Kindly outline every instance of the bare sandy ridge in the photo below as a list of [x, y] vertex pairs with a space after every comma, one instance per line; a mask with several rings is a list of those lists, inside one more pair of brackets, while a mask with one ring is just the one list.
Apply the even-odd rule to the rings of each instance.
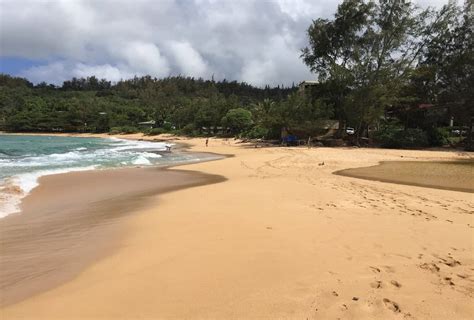
[[380, 161], [399, 160], [402, 154], [406, 160], [449, 160], [473, 157], [472, 153], [367, 149], [329, 149], [254, 148], [229, 141], [212, 139], [207, 149], [202, 139], [187, 139], [193, 150], [236, 155], [220, 161], [188, 165], [179, 168], [226, 176], [228, 180], [221, 183], [172, 192], [156, 198], [156, 202], [127, 220], [126, 231], [120, 241], [120, 250], [98, 261], [73, 280], [49, 291], [2, 310], [0, 315], [6, 319], [138, 319], [186, 318], [209, 319], [469, 319], [474, 315], [474, 203], [472, 194], [363, 180], [333, 175], [333, 171], [354, 167], [374, 165]]

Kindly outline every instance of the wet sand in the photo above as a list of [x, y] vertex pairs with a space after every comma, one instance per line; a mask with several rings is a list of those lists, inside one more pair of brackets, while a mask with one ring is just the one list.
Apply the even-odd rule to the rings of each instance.
[[129, 218], [131, 214], [145, 208], [151, 196], [161, 194], [175, 190], [224, 181], [223, 177], [201, 173], [158, 168], [129, 168], [121, 169], [100, 170], [45, 176], [40, 179], [40, 186], [22, 201], [22, 212], [10, 215], [0, 221], [0, 292], [0, 306], [4, 306], [24, 299], [32, 295], [52, 288], [74, 277], [85, 267], [97, 259], [117, 249], [120, 243], [118, 236], [123, 232], [123, 220]]
[[[206, 149], [203, 139], [180, 139], [191, 146], [191, 150], [236, 155], [222, 160], [180, 166], [179, 170], [224, 176], [227, 180], [216, 184], [208, 184], [149, 197], [146, 206], [118, 222], [117, 247], [94, 261], [73, 278], [53, 288], [1, 309], [2, 319], [292, 319], [471, 319], [474, 313], [474, 201], [471, 193], [360, 179], [332, 174], [343, 169], [372, 166], [384, 161], [426, 161], [455, 161], [473, 159], [474, 154], [440, 151], [395, 150], [342, 148], [259, 148], [231, 140], [211, 139]], [[126, 138], [141, 138], [138, 134]]]
[[383, 162], [375, 166], [358, 168], [354, 168], [336, 171], [335, 174], [363, 179], [425, 187], [474, 193], [474, 161], [461, 161], [395, 161]]

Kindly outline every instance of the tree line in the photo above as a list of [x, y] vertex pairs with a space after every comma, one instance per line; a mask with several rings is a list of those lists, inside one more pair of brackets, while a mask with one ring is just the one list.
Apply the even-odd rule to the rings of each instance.
[[[0, 75], [0, 128], [11, 132], [133, 132], [141, 130], [150, 134], [169, 132], [192, 135], [216, 134], [245, 136], [251, 138], [280, 139], [282, 130], [296, 135], [300, 138], [317, 137], [325, 133], [320, 120], [333, 120], [339, 122], [339, 130], [333, 134], [336, 138], [349, 138], [355, 144], [372, 141], [386, 147], [421, 147], [459, 141], [472, 150], [472, 129], [474, 117], [473, 94], [473, 12], [470, 0], [461, 5], [451, 2], [437, 10], [430, 8], [422, 10], [409, 1], [393, 0], [366, 1], [362, 0], [346, 0], [341, 3], [332, 19], [315, 19], [307, 30], [308, 46], [302, 50], [301, 57], [315, 75], [317, 82], [303, 90], [294, 85], [259, 88], [243, 82], [206, 80], [180, 76], [158, 79], [148, 76], [119, 81], [115, 83], [94, 77], [70, 79], [59, 86], [43, 83], [34, 85], [26, 80], [4, 74]], [[354, 128], [354, 136], [347, 137], [346, 127]]]
[[358, 137], [368, 134], [372, 125], [378, 126], [378, 134], [386, 144], [396, 146], [401, 141], [417, 140], [420, 145], [428, 144], [429, 140], [441, 140], [443, 132], [437, 128], [450, 125], [451, 121], [460, 126], [467, 126], [464, 131], [468, 134], [467, 147], [471, 149], [471, 141], [474, 112], [473, 100], [473, 61], [474, 57], [472, 36], [473, 28], [473, 13], [472, 2], [468, 0], [461, 6], [452, 1], [438, 10], [429, 8], [423, 10], [409, 1], [397, 0], [381, 0], [377, 1], [347, 0], [340, 4], [333, 19], [315, 19], [308, 30], [309, 45], [302, 52], [302, 59], [318, 77], [321, 84], [319, 90], [325, 102], [331, 105], [337, 118], [353, 127]]
[[[264, 111], [269, 114], [261, 115], [269, 131], [273, 129], [278, 130], [283, 120], [278, 118], [275, 106], [284, 106], [288, 97], [296, 94], [297, 86], [285, 87], [281, 86], [258, 88], [242, 82], [205, 80], [186, 77], [170, 77], [163, 79], [158, 79], [147, 76], [120, 81], [114, 84], [104, 79], [99, 80], [95, 76], [65, 81], [60, 87], [44, 83], [34, 85], [25, 79], [0, 74], [0, 125], [3, 130], [15, 132], [97, 132], [122, 131], [127, 132], [150, 129], [148, 125], [140, 127], [140, 123], [152, 121], [155, 131], [174, 131], [187, 134], [211, 134], [220, 132], [226, 134], [239, 134], [250, 129], [261, 130], [254, 127], [261, 122], [256, 117], [262, 104], [268, 103], [273, 109]], [[261, 132], [261, 137], [272, 136], [270, 132]], [[224, 123], [226, 130], [222, 129]]]

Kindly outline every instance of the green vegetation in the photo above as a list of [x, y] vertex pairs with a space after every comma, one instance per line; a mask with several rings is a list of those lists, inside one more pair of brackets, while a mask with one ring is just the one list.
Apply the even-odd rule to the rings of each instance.
[[[272, 105], [283, 103], [289, 95], [295, 95], [296, 87], [286, 88], [274, 87], [257, 88], [244, 83], [222, 81], [218, 82], [192, 78], [174, 77], [159, 79], [144, 77], [121, 81], [115, 84], [92, 77], [85, 79], [74, 79], [67, 81], [60, 87], [45, 84], [33, 85], [26, 80], [5, 75], [0, 75], [0, 127], [5, 130], [15, 132], [96, 132], [133, 133], [141, 131], [152, 135], [167, 132], [174, 132], [186, 134], [214, 134], [223, 131], [222, 124], [226, 123], [225, 130], [237, 134], [250, 128], [253, 122], [251, 110], [261, 101], [272, 101]], [[139, 125], [152, 119], [155, 123], [153, 128], [149, 125]], [[279, 115], [268, 115], [268, 117], [275, 118]]]
[[446, 126], [453, 116], [457, 125], [468, 126], [467, 148], [472, 149], [471, 141], [474, 112], [473, 85], [474, 56], [472, 36], [473, 24], [472, 2], [468, 0], [462, 8], [451, 2], [439, 10], [430, 9], [422, 10], [408, 1], [395, 1], [383, 0], [377, 1], [347, 0], [340, 5], [333, 19], [316, 19], [308, 30], [309, 46], [302, 51], [303, 61], [319, 76], [321, 92], [325, 102], [333, 106], [337, 119], [356, 129], [357, 138], [369, 135], [370, 126], [379, 124], [382, 119], [398, 120], [403, 124], [405, 133], [396, 133], [397, 145], [408, 147], [424, 145], [424, 139], [415, 129], [431, 132], [438, 126]]
[[[421, 10], [408, 1], [381, 1], [346, 0], [339, 7], [333, 19], [315, 19], [307, 32], [309, 44], [302, 52], [302, 59], [318, 77], [318, 81], [299, 91], [297, 87], [270, 87], [258, 88], [245, 83], [177, 77], [157, 79], [146, 76], [112, 83], [95, 77], [65, 81], [60, 87], [43, 83], [35, 85], [23, 79], [0, 74], [0, 129], [15, 132], [97, 132], [132, 133], [140, 131], [152, 135], [168, 132], [189, 135], [231, 135], [252, 138], [280, 139], [282, 130], [303, 139], [324, 134], [328, 130], [320, 124], [328, 120], [338, 120], [339, 126], [336, 138], [346, 138], [357, 145], [362, 138], [390, 148], [412, 148], [459, 143], [472, 150], [472, 129], [474, 116], [473, 73], [472, 7], [468, 0], [463, 7], [451, 2], [439, 10]], [[354, 128], [355, 136], [347, 137], [344, 127]], [[447, 129], [452, 119], [459, 130]]]
[[167, 130], [163, 128], [153, 128], [149, 130], [144, 132], [145, 133], [148, 135], [152, 136], [154, 135], [158, 135], [170, 132], [170, 130]]
[[140, 132], [141, 131], [137, 128], [132, 126], [123, 126], [121, 127], [114, 127], [110, 128], [110, 134], [131, 134]]
[[224, 127], [229, 128], [230, 132], [235, 133], [243, 132], [251, 127], [253, 123], [252, 116], [251, 112], [242, 108], [235, 109], [230, 109], [222, 119], [221, 122]]
[[429, 144], [429, 138], [426, 132], [420, 129], [409, 128], [404, 130], [393, 126], [387, 126], [377, 131], [374, 137], [378, 143], [379, 142], [382, 147], [391, 148], [414, 148], [427, 147]]

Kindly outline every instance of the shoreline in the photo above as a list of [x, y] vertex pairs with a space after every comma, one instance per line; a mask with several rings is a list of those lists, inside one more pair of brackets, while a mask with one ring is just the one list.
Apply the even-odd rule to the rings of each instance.
[[[152, 197], [158, 197], [165, 193], [225, 181], [221, 176], [179, 170], [179, 166], [189, 163], [220, 160], [205, 153], [192, 153], [203, 157], [194, 161], [162, 165], [108, 168], [80, 170], [48, 174], [39, 177], [35, 188], [21, 199], [19, 212], [9, 214], [1, 219], [0, 254], [0, 308], [22, 301], [36, 294], [50, 289], [72, 279], [89, 265], [116, 250], [119, 244], [122, 221], [147, 207]], [[69, 247], [78, 252], [72, 254], [56, 254], [65, 250]], [[182, 152], [186, 149], [182, 144], [177, 152]]]
[[2, 309], [5, 319], [66, 319], [89, 318], [102, 319], [157, 318], [310, 318], [356, 318], [373, 319], [424, 318], [441, 319], [446, 318], [469, 319], [473, 313], [474, 276], [473, 243], [474, 230], [472, 195], [467, 193], [357, 179], [334, 175], [334, 171], [377, 164], [382, 161], [405, 160], [448, 160], [472, 158], [472, 153], [380, 149], [330, 148], [254, 148], [250, 145], [211, 138], [208, 148], [204, 147], [204, 139], [186, 138], [190, 151], [205, 151], [236, 155], [219, 161], [196, 163], [180, 166], [179, 171], [193, 171], [226, 177], [226, 181], [216, 184], [208, 184], [150, 197], [149, 204], [119, 223], [121, 230], [116, 234], [121, 245], [108, 255], [101, 257], [75, 277], [54, 288]]
[[[204, 139], [207, 137], [192, 137], [175, 135], [170, 133], [165, 133], [157, 135], [146, 135], [140, 132], [129, 134], [89, 133], [72, 132], [68, 133], [60, 132], [14, 132], [0, 131], [0, 135], [12, 135], [35, 136], [54, 136], [77, 137], [91, 137], [114, 138], [143, 141], [166, 142], [173, 141], [197, 139]], [[350, 146], [332, 147], [325, 146], [321, 147], [315, 146], [311, 148], [320, 148], [343, 149], [354, 148], [374, 150], [378, 149], [383, 150], [394, 150], [402, 152], [404, 151], [437, 152], [457, 152], [463, 154], [473, 154], [474, 152], [465, 150], [463, 148], [450, 146], [417, 148], [384, 148], [374, 145], [373, 146], [361, 147]], [[210, 136], [211, 139], [221, 140], [234, 139], [232, 138], [224, 138], [216, 136]], [[300, 147], [307, 148], [303, 145], [301, 146], [293, 146], [290, 148]], [[246, 143], [252, 144], [253, 142], [250, 141]], [[269, 146], [273, 148], [278, 146]]]
[[[111, 170], [124, 168], [143, 167], [165, 167], [174, 166], [186, 163], [191, 163], [201, 161], [198, 157], [202, 156], [205, 161], [213, 160], [214, 155], [217, 159], [223, 156], [217, 154], [203, 153], [202, 154], [196, 153], [190, 154], [187, 150], [186, 144], [176, 142], [152, 139], [147, 140], [135, 138], [126, 138], [115, 136], [93, 135], [65, 135], [45, 134], [41, 135], [29, 134], [7, 134], [0, 132], [0, 135], [29, 136], [41, 136], [52, 137], [57, 136], [61, 137], [94, 138], [106, 139], [114, 141], [119, 140], [125, 141], [129, 140], [138, 142], [141, 141], [156, 143], [173, 144], [173, 152], [167, 151], [151, 151], [164, 158], [164, 163], [152, 164], [130, 164], [123, 166], [117, 166], [103, 167], [93, 164], [89, 164], [85, 166], [74, 166], [62, 168], [41, 169], [37, 171], [21, 173], [17, 175], [9, 177], [5, 180], [6, 184], [0, 185], [0, 211], [5, 208], [5, 212], [0, 212], [0, 219], [8, 215], [21, 212], [21, 204], [24, 198], [28, 196], [32, 190], [38, 186], [38, 180], [45, 176], [95, 170]], [[171, 159], [166, 160], [170, 155]], [[186, 159], [188, 155], [191, 159]]]

